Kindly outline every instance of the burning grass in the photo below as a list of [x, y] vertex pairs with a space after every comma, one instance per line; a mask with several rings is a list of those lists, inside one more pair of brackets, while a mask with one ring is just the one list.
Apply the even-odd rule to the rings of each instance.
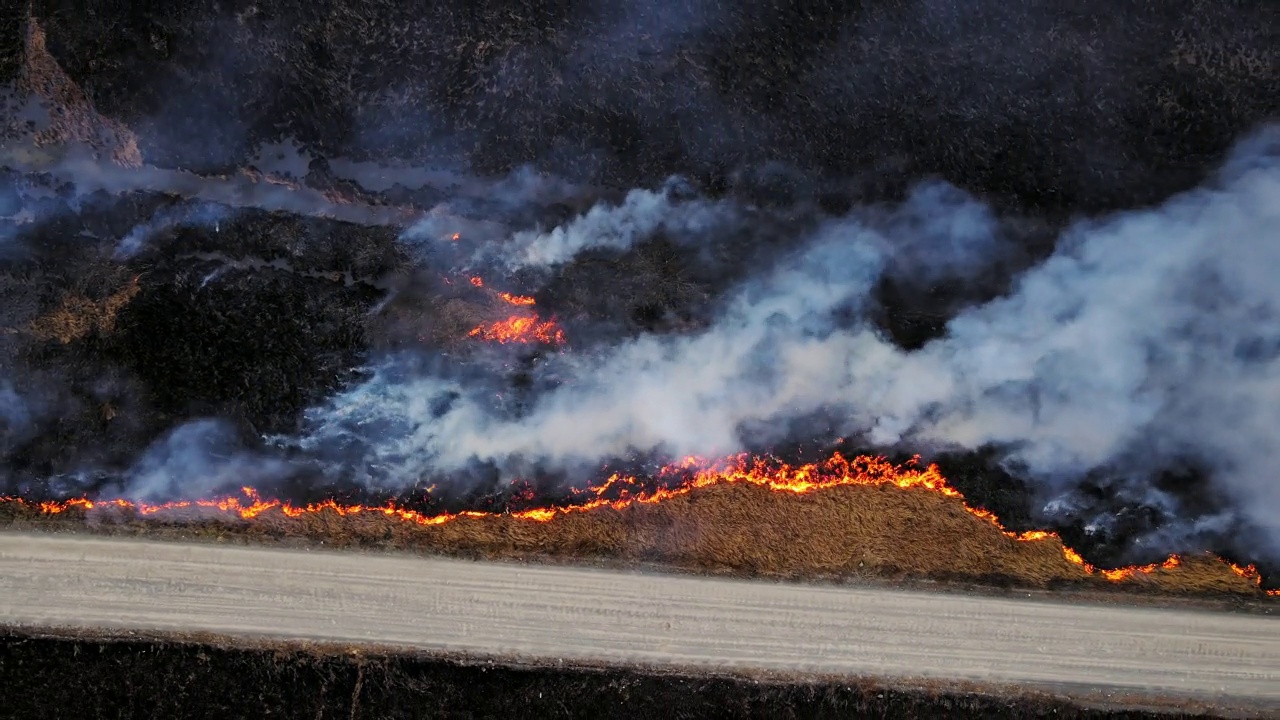
[[[524, 344], [561, 345], [565, 340], [564, 333], [555, 320], [544, 320], [531, 308], [537, 303], [534, 297], [517, 295], [507, 292], [496, 292], [489, 289], [490, 294], [502, 303], [519, 311], [499, 321], [480, 323], [467, 333], [468, 337], [501, 344], [519, 343]], [[473, 275], [469, 281], [473, 287], [482, 289], [486, 287], [482, 278]]]
[[66, 527], [104, 532], [261, 541], [301, 541], [342, 548], [367, 547], [462, 555], [490, 559], [576, 559], [655, 564], [699, 572], [804, 579], [874, 578], [951, 581], [1039, 588], [1113, 587], [1165, 593], [1263, 595], [1257, 573], [1208, 556], [1176, 557], [1160, 564], [1111, 570], [1093, 568], [1051, 532], [1014, 533], [1004, 530], [989, 512], [969, 506], [933, 467], [896, 466], [875, 457], [846, 460], [838, 455], [821, 464], [796, 466], [743, 457], [692, 469], [693, 459], [664, 472], [684, 472], [683, 481], [669, 489], [642, 491], [634, 478], [615, 476], [581, 493], [581, 504], [496, 514], [475, 512], [429, 515], [394, 507], [345, 506], [330, 502], [302, 507], [261, 499], [249, 488], [242, 497], [158, 506], [140, 506], [121, 501], [34, 504], [12, 499], [0, 506], [0, 521], [15, 529]]

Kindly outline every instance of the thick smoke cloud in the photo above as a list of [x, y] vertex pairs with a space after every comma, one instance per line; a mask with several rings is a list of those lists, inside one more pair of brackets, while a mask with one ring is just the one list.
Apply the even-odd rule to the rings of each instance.
[[[346, 446], [364, 467], [376, 467], [383, 479], [402, 482], [483, 462], [515, 474], [534, 465], [578, 469], [634, 452], [713, 455], [766, 446], [784, 436], [791, 422], [816, 414], [831, 419], [830, 434], [860, 438], [876, 446], [933, 450], [997, 446], [1010, 465], [1049, 488], [1064, 488], [1094, 470], [1146, 474], [1191, 463], [1205, 468], [1244, 514], [1280, 544], [1280, 487], [1272, 473], [1280, 463], [1280, 446], [1273, 434], [1280, 421], [1280, 288], [1273, 275], [1280, 261], [1280, 128], [1271, 128], [1239, 146], [1211, 183], [1156, 207], [1078, 223], [1063, 234], [1052, 257], [1025, 273], [1006, 296], [962, 312], [948, 324], [946, 335], [915, 351], [902, 351], [864, 319], [873, 307], [872, 290], [884, 273], [907, 271], [926, 277], [979, 273], [1002, 246], [995, 221], [979, 204], [944, 186], [923, 186], [887, 218], [865, 210], [823, 223], [796, 252], [730, 294], [716, 323], [698, 334], [676, 337], [640, 336], [593, 357], [562, 357], [557, 372], [566, 379], [517, 416], [499, 410], [473, 382], [413, 370], [393, 359], [376, 369], [371, 378], [311, 412], [306, 445]], [[578, 239], [547, 244], [547, 257], [564, 258], [594, 242]]]
[[[335, 399], [332, 408], [314, 413], [316, 438], [348, 436], [356, 428], [378, 428], [368, 461], [408, 480], [434, 470], [462, 468], [474, 459], [509, 465], [517, 460], [562, 465], [588, 465], [601, 458], [655, 450], [673, 454], [718, 454], [742, 449], [741, 424], [761, 423], [816, 409], [827, 395], [827, 389], [806, 384], [804, 345], [834, 331], [836, 312], [856, 316], [865, 311], [872, 289], [884, 270], [894, 241], [857, 218], [830, 221], [808, 243], [764, 278], [756, 278], [733, 294], [716, 326], [701, 334], [673, 337], [646, 335], [613, 348], [602, 356], [562, 359], [561, 373], [573, 378], [562, 387], [541, 397], [527, 416], [514, 420], [492, 412], [490, 400], [467, 391], [471, 382], [435, 376], [419, 377], [394, 364], [377, 370], [369, 382]], [[577, 247], [591, 247], [590, 227], [605, 227], [604, 246], [617, 236], [607, 208], [569, 222], [569, 229], [538, 237], [583, 237]], [[913, 206], [891, 216], [888, 227], [919, 226], [919, 207]], [[971, 207], [950, 204], [951, 220], [931, 219], [969, 229]], [[644, 215], [651, 229], [662, 221], [655, 215]], [[946, 239], [952, 254], [966, 247]], [[570, 250], [560, 244], [564, 259]]]
[[1280, 421], [1276, 401], [1280, 388], [1280, 289], [1270, 272], [1280, 256], [1280, 134], [1274, 128], [1240, 147], [1212, 186], [1173, 199], [1157, 210], [1128, 213], [1073, 229], [1062, 240], [1054, 257], [1022, 278], [1014, 294], [952, 320], [947, 337], [909, 359], [943, 382], [923, 388], [899, 371], [878, 372], [867, 379], [884, 382], [891, 405], [877, 413], [872, 438], [889, 441], [902, 434], [913, 440], [954, 443], [968, 448], [993, 443], [1009, 446], [1010, 456], [1038, 478], [1069, 479], [1094, 468], [1111, 466], [1138, 473], [1194, 462], [1210, 469], [1222, 488], [1235, 497], [1248, 516], [1280, 541], [1280, 486], [1272, 474], [1280, 453], [1271, 429]]

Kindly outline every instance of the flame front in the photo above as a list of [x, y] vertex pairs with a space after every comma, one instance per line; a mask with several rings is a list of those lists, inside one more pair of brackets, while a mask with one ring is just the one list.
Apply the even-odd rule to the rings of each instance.
[[[520, 520], [544, 523], [563, 515], [586, 512], [606, 507], [619, 510], [638, 504], [658, 503], [718, 484], [743, 483], [764, 487], [772, 491], [800, 494], [842, 486], [887, 486], [937, 493], [957, 500], [968, 512], [998, 528], [1004, 535], [1020, 542], [1061, 541], [1057, 534], [1046, 531], [1013, 532], [1005, 529], [992, 512], [969, 505], [959, 491], [949, 485], [935, 464], [920, 468], [917, 459], [899, 466], [882, 457], [858, 456], [849, 460], [838, 452], [823, 462], [793, 466], [770, 457], [739, 455], [712, 462], [691, 456], [661, 468], [656, 475], [658, 489], [636, 476], [614, 473], [600, 482], [572, 492], [572, 504], [528, 509], [505, 514]], [[273, 508], [290, 518], [329, 511], [344, 517], [364, 513], [378, 513], [414, 524], [427, 526], [444, 524], [463, 517], [476, 518], [497, 517], [497, 513], [474, 511], [455, 513], [425, 514], [389, 503], [382, 506], [342, 504], [332, 500], [300, 506], [278, 500], [264, 500], [254, 488], [244, 486], [239, 497], [151, 504], [120, 499], [97, 501], [82, 498], [37, 504], [38, 510], [52, 515], [76, 508], [88, 510], [111, 506], [147, 515], [193, 507], [214, 509], [250, 520]], [[1161, 563], [1102, 570], [1086, 562], [1076, 551], [1063, 545], [1063, 557], [1088, 573], [1116, 583], [1146, 574], [1177, 568], [1183, 561], [1176, 554]], [[1262, 579], [1255, 566], [1240, 566], [1228, 563], [1233, 572], [1261, 587]], [[8, 501], [29, 504], [19, 498], [0, 498]], [[1280, 596], [1280, 590], [1267, 590], [1266, 595]]]

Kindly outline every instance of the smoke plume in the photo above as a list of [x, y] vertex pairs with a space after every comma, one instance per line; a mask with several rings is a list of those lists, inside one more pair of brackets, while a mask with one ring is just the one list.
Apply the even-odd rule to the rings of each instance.
[[30, 413], [25, 400], [18, 392], [9, 379], [0, 380], [0, 448], [6, 448], [22, 432], [26, 430], [30, 420]]
[[162, 210], [148, 221], [135, 227], [118, 242], [115, 254], [116, 259], [127, 259], [138, 253], [152, 237], [179, 227], [197, 226], [218, 228], [219, 224], [226, 221], [234, 215], [226, 208], [218, 205], [181, 206]]
[[[1010, 466], [1050, 488], [1063, 488], [1097, 470], [1146, 475], [1189, 463], [1204, 467], [1247, 517], [1280, 542], [1280, 486], [1271, 475], [1280, 458], [1273, 430], [1280, 422], [1280, 288], [1272, 271], [1280, 261], [1280, 128], [1271, 128], [1241, 144], [1210, 183], [1155, 207], [1079, 222], [1063, 233], [1052, 256], [1023, 275], [1006, 296], [962, 312], [948, 323], [946, 335], [912, 352], [894, 346], [865, 318], [874, 305], [872, 290], [884, 273], [906, 271], [927, 278], [980, 273], [1002, 246], [994, 220], [980, 204], [945, 186], [923, 185], [885, 221], [863, 210], [826, 221], [791, 255], [742, 284], [726, 298], [716, 323], [692, 336], [641, 335], [594, 356], [559, 358], [560, 383], [517, 415], [497, 409], [481, 383], [411, 369], [394, 357], [375, 369], [370, 378], [310, 412], [306, 444], [353, 448], [359, 463], [400, 481], [485, 463], [515, 474], [532, 467], [582, 468], [635, 453], [716, 455], [767, 446], [785, 436], [791, 423], [816, 415], [830, 419], [830, 435], [860, 438], [873, 446], [932, 450], [997, 447]], [[663, 221], [612, 224], [601, 211], [532, 241], [526, 258], [560, 261], [587, 247], [618, 245], [632, 227], [650, 228]], [[632, 208], [670, 210], [666, 202], [635, 194]]]
[[548, 232], [524, 231], [515, 234], [509, 246], [501, 250], [510, 269], [529, 266], [552, 267], [566, 263], [583, 251], [595, 249], [625, 250], [660, 231], [680, 237], [703, 234], [712, 227], [730, 221], [734, 215], [732, 205], [690, 198], [682, 202], [680, 196], [692, 194], [692, 188], [680, 178], [671, 178], [657, 191], [639, 189], [631, 191], [618, 206], [596, 205], [588, 212]]
[[261, 457], [246, 451], [229, 424], [219, 420], [206, 418], [193, 421], [178, 427], [152, 445], [125, 475], [123, 481], [128, 497], [137, 500], [169, 499], [174, 497], [199, 498], [237, 486], [253, 486], [286, 476], [287, 465], [280, 460]]

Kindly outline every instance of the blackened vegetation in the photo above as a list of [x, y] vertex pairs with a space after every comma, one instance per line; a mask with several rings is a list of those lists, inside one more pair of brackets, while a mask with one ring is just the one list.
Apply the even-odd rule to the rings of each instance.
[[[114, 341], [115, 355], [148, 386], [155, 407], [176, 419], [208, 415], [227, 415], [247, 424], [254, 433], [291, 432], [301, 411], [340, 385], [363, 352], [365, 315], [384, 294], [375, 285], [406, 260], [395, 243], [394, 231], [277, 214], [247, 213], [218, 227], [183, 231], [159, 252], [142, 256], [138, 262], [147, 269], [142, 291], [122, 314]], [[276, 265], [234, 265], [222, 257], [280, 263]]]
[[[615, 253], [584, 253], [558, 273], [538, 295], [544, 308], [572, 321], [577, 320], [589, 340], [593, 335], [614, 343], [620, 335], [642, 332], [676, 332], [704, 325], [711, 320], [709, 302], [711, 283], [699, 282], [697, 264], [692, 252], [685, 252], [660, 238], [637, 247], [635, 251], [622, 256]], [[717, 279], [722, 282], [731, 271], [720, 265]]]
[[811, 180], [788, 188], [795, 193], [863, 198], [899, 192], [920, 176], [935, 174], [1003, 203], [1052, 213], [1128, 208], [1191, 186], [1236, 137], [1278, 110], [1273, 87], [1280, 27], [1275, 4], [1250, 0], [1169, 0], [978, 2], [943, 0], [872, 0], [804, 4], [687, 2], [613, 3], [596, 0], [508, 0], [486, 3], [212, 2], [134, 5], [125, 13], [115, 3], [36, 0], [32, 12], [47, 24], [52, 52], [106, 114], [123, 120], [139, 133], [149, 162], [190, 167], [237, 166], [264, 140], [294, 137], [325, 155], [452, 163], [498, 173], [525, 162], [568, 176], [620, 187], [657, 183], [673, 171], [690, 174], [710, 187], [731, 185], [747, 170], [772, 160], [801, 169]]
[[[1234, 139], [1280, 112], [1272, 87], [1280, 56], [1280, 7], [1255, 0], [1091, 0], [1085, 3], [906, 0], [807, 3], [803, 8], [767, 3], [614, 3], [597, 0], [511, 0], [474, 6], [439, 0], [427, 3], [202, 2], [118, 9], [113, 3], [37, 0], [31, 10], [48, 29], [51, 52], [105, 113], [136, 130], [148, 163], [199, 169], [243, 167], [263, 141], [295, 140], [313, 154], [397, 163], [425, 163], [497, 175], [527, 163], [565, 178], [617, 188], [656, 185], [673, 172], [687, 175], [713, 194], [728, 192], [771, 203], [814, 203], [837, 213], [855, 203], [897, 198], [922, 177], [941, 176], [1004, 209], [1054, 218], [1145, 205], [1197, 184]], [[1007, 272], [963, 288], [886, 283], [881, 325], [908, 348], [937, 336], [951, 312], [1004, 290]], [[690, 311], [640, 299], [625, 311], [642, 327], [685, 323]], [[1044, 242], [1027, 237], [1031, 258], [1044, 255]], [[385, 195], [402, 200], [413, 193], [399, 185]]]
[[563, 666], [512, 667], [491, 663], [363, 653], [342, 654], [287, 647], [255, 649], [161, 641], [80, 640], [34, 636], [9, 631], [0, 635], [0, 680], [8, 689], [4, 713], [13, 718], [262, 718], [465, 718], [488, 717], [588, 718], [936, 718], [1100, 718], [1134, 720], [1141, 718], [1212, 718], [1212, 714], [1093, 709], [1046, 695], [1003, 697], [953, 690], [894, 689], [871, 682], [825, 682], [797, 683], [729, 677], [650, 674], [642, 670], [576, 668]]
[[360, 313], [372, 303], [368, 293], [337, 287], [305, 287], [310, 283], [288, 282], [268, 283], [239, 274], [204, 287], [202, 276], [186, 268], [168, 278], [148, 277], [151, 282], [122, 316], [116, 340], [121, 363], [146, 385], [155, 408], [175, 419], [212, 415], [229, 416], [248, 423], [251, 430], [274, 433], [294, 429], [296, 416], [309, 404], [319, 401], [326, 390], [332, 390], [356, 361], [361, 343]]
[[22, 32], [28, 9], [21, 3], [15, 4], [7, 2], [3, 9], [0, 9], [0, 78], [7, 79], [17, 75], [23, 61], [23, 51]]
[[378, 286], [406, 262], [393, 230], [248, 210], [215, 223], [162, 227], [148, 234], [139, 253], [121, 258], [118, 239], [182, 204], [177, 198], [134, 192], [112, 201], [90, 197], [81, 211], [56, 213], [24, 234], [18, 253], [6, 264], [1, 290], [11, 299], [2, 309], [6, 368], [27, 394], [41, 398], [29, 428], [9, 439], [4, 458], [10, 482], [84, 470], [121, 470], [163, 433], [194, 417], [221, 417], [237, 425], [250, 445], [262, 434], [293, 431], [302, 410], [343, 384], [364, 355], [367, 312], [386, 295]]

